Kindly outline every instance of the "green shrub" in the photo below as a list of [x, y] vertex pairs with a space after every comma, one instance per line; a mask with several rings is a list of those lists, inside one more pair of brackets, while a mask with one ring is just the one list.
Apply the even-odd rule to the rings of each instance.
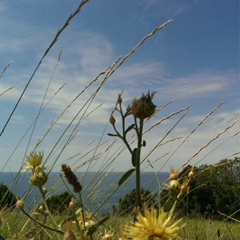
[[8, 207], [13, 207], [16, 203], [16, 196], [12, 193], [11, 192], [8, 187], [1, 183], [0, 184], [0, 209], [4, 208], [5, 206]]

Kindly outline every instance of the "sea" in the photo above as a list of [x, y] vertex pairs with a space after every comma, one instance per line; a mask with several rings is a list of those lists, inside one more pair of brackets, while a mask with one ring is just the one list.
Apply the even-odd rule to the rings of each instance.
[[[125, 195], [130, 193], [135, 188], [135, 172], [120, 186], [117, 184], [125, 172], [78, 172], [76, 174], [80, 183], [83, 187], [81, 192], [84, 205], [87, 209], [91, 209], [91, 211], [101, 213], [99, 214], [111, 213], [113, 209], [113, 206], [117, 207], [120, 199], [124, 198]], [[26, 208], [33, 209], [41, 203], [41, 195], [38, 189], [30, 184], [31, 173], [27, 172], [18, 173], [0, 172], [0, 183], [6, 185], [12, 193], [24, 199], [25, 205]], [[151, 192], [159, 192], [163, 187], [165, 181], [169, 178], [169, 173], [165, 172], [156, 173], [152, 172], [141, 172], [141, 186], [142, 188]], [[50, 197], [54, 195], [58, 195], [66, 191], [72, 191], [72, 187], [67, 182], [63, 173], [57, 172], [51, 172], [48, 177], [48, 181], [44, 186], [48, 191], [46, 196]]]

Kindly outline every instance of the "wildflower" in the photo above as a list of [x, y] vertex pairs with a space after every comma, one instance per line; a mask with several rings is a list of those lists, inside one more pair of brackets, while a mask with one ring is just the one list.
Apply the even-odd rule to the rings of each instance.
[[72, 171], [70, 167], [66, 164], [63, 164], [62, 166], [62, 170], [69, 184], [73, 186], [74, 192], [78, 193], [79, 192], [82, 190], [82, 187], [78, 180], [76, 176]]
[[142, 119], [142, 120], [150, 117], [155, 113], [156, 107], [153, 103], [152, 100], [154, 96], [155, 92], [152, 93], [148, 92], [148, 94], [144, 95], [144, 94], [138, 99], [133, 100], [132, 105], [128, 107], [127, 112], [129, 112], [135, 116], [137, 118]]
[[47, 175], [44, 171], [45, 168], [37, 166], [34, 171], [34, 173], [32, 177], [31, 178], [31, 184], [37, 187], [41, 187], [42, 186], [46, 183], [48, 179]]
[[24, 205], [24, 201], [19, 197], [17, 197], [16, 208], [21, 210], [22, 208], [23, 210]]
[[154, 240], [160, 239], [162, 240], [181, 239], [178, 235], [179, 230], [183, 227], [178, 225], [181, 221], [181, 219], [177, 221], [174, 222], [174, 220], [173, 216], [168, 214], [162, 210], [161, 210], [160, 214], [158, 213], [156, 209], [152, 208], [153, 209], [149, 210], [145, 207], [143, 216], [140, 212], [137, 216], [137, 221], [131, 225], [126, 227], [125, 232], [123, 236], [126, 236], [134, 240], [147, 240], [145, 239]]
[[42, 152], [36, 153], [37, 152], [32, 152], [27, 158], [27, 163], [29, 166], [25, 168], [25, 171], [32, 170], [33, 173], [37, 167], [39, 167], [42, 162], [43, 157], [43, 153]]

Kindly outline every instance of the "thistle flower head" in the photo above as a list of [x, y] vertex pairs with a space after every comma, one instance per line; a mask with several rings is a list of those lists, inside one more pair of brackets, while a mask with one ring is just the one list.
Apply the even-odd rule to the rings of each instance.
[[127, 112], [129, 112], [137, 118], [142, 119], [142, 120], [150, 117], [155, 113], [156, 107], [153, 103], [152, 100], [155, 94], [155, 92], [150, 93], [149, 91], [148, 94], [144, 95], [144, 94], [138, 99], [134, 99], [131, 106], [128, 107]]
[[42, 162], [43, 157], [43, 153], [42, 152], [36, 153], [37, 152], [33, 152], [27, 157], [27, 161], [28, 167], [25, 168], [25, 172], [26, 171], [32, 170], [34, 172], [36, 168], [40, 166]]
[[37, 187], [41, 187], [47, 182], [48, 178], [47, 174], [44, 171], [44, 169], [46, 168], [42, 167], [37, 166], [34, 171], [34, 173], [32, 177], [31, 178], [31, 184]]
[[182, 226], [179, 226], [181, 219], [177, 221], [174, 221], [174, 217], [163, 211], [162, 209], [160, 213], [155, 209], [153, 208], [149, 211], [146, 207], [144, 210], [144, 214], [143, 216], [140, 212], [137, 216], [137, 221], [131, 225], [126, 227], [125, 231], [123, 236], [126, 236], [134, 240], [147, 240], [145, 239], [154, 240], [162, 240], [181, 239], [178, 234]]
[[177, 195], [180, 191], [180, 183], [176, 180], [171, 180], [168, 186], [168, 189], [171, 195]]

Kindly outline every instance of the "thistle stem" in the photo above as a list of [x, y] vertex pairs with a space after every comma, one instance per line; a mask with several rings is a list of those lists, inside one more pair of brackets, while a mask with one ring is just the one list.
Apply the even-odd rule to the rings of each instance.
[[43, 191], [42, 187], [39, 187], [39, 189], [43, 199], [43, 203], [45, 207], [46, 211], [48, 214], [53, 223], [56, 227], [59, 227], [51, 213], [48, 207], [47, 201], [46, 200], [45, 195]]
[[[141, 177], [140, 160], [141, 152], [142, 142], [143, 126], [144, 120], [142, 119], [140, 119], [139, 124], [139, 128], [138, 128], [136, 123], [136, 129], [138, 140], [138, 145], [137, 149], [138, 149], [137, 155], [136, 168], [136, 207], [139, 208], [141, 207]], [[135, 117], [135, 121], [137, 124], [136, 119], [136, 118]]]

